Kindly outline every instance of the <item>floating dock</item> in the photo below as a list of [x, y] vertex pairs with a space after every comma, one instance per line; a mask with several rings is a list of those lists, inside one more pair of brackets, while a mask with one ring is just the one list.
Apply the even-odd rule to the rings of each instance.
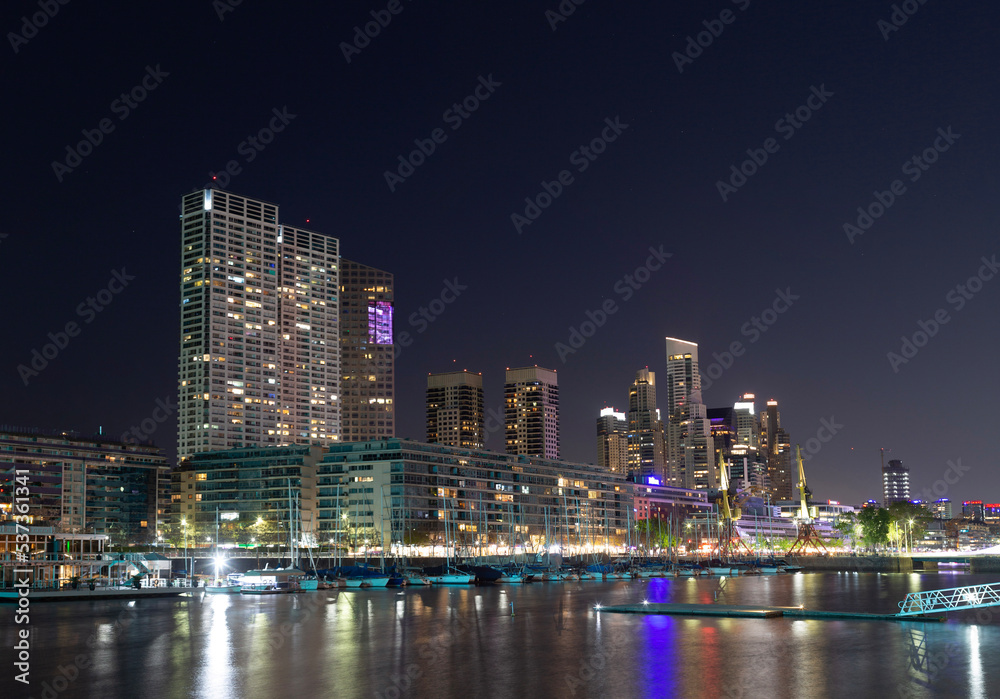
[[715, 604], [648, 603], [629, 605], [597, 606], [595, 610], [603, 612], [641, 614], [743, 618], [787, 618], [840, 620], [899, 621], [944, 622], [943, 617], [915, 616], [900, 617], [892, 614], [876, 614], [855, 612], [822, 611], [805, 609], [798, 607], [763, 606]]
[[[91, 600], [122, 599], [136, 599], [170, 597], [175, 597], [188, 593], [199, 591], [201, 588], [172, 588], [144, 587], [137, 590], [133, 588], [119, 588], [97, 587], [92, 591], [84, 585], [79, 589], [74, 590], [70, 589], [54, 590], [50, 589], [31, 589], [29, 594], [25, 596], [30, 602], [53, 602]], [[1, 590], [0, 595], [0, 603], [8, 603], [17, 604], [20, 596], [16, 590]]]

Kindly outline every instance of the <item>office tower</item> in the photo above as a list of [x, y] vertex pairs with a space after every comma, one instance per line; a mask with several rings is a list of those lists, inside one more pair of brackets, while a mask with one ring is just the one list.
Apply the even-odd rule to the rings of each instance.
[[597, 434], [598, 466], [603, 469], [618, 474], [625, 475], [628, 471], [628, 425], [625, 413], [615, 411], [612, 406], [601, 410], [600, 415], [597, 420]]
[[505, 391], [505, 428], [506, 453], [558, 459], [560, 442], [559, 433], [559, 402], [556, 371], [533, 366], [506, 370]]
[[281, 444], [326, 444], [338, 440], [341, 432], [339, 399], [340, 369], [338, 279], [338, 239], [285, 225], [278, 225], [278, 243], [280, 254], [279, 277], [280, 359], [278, 430]]
[[694, 489], [715, 488], [717, 481], [716, 455], [706, 408], [701, 401], [701, 391], [697, 344], [673, 338], [666, 338], [668, 410], [668, 424], [666, 432], [666, 450], [667, 472], [670, 485]]
[[947, 498], [942, 498], [927, 504], [927, 508], [935, 518], [942, 519], [952, 519], [953, 515], [952, 502]]
[[280, 224], [278, 205], [209, 188], [182, 196], [181, 337], [179, 364], [178, 455], [181, 460], [203, 451], [294, 443], [327, 443], [336, 440], [340, 428], [338, 413], [338, 319], [337, 296], [338, 240]]
[[393, 274], [341, 258], [341, 291], [340, 299], [341, 401], [342, 441], [366, 441], [394, 437], [394, 350], [393, 341], [394, 281]]
[[279, 443], [277, 420], [279, 384], [278, 206], [212, 189], [187, 193], [182, 199], [181, 342], [179, 364], [178, 455], [181, 460], [197, 452]]
[[780, 425], [780, 416], [777, 400], [767, 400], [765, 413], [762, 418], [761, 436], [764, 444], [770, 495], [773, 501], [789, 501], [795, 499], [795, 486], [797, 482], [797, 464], [793, 463], [794, 458], [789, 435]]
[[734, 405], [733, 410], [735, 433], [735, 442], [732, 449], [733, 462], [740, 468], [743, 479], [743, 487], [748, 487], [753, 494], [762, 495], [768, 492], [770, 485], [767, 469], [765, 452], [761, 447], [762, 440], [760, 426], [755, 408], [755, 394], [745, 392]]
[[760, 428], [755, 411], [755, 393], [744, 393], [734, 405], [736, 436], [736, 442], [756, 449], [760, 444]]
[[427, 442], [474, 449], [484, 449], [484, 408], [482, 375], [464, 371], [428, 375], [426, 396]]
[[[985, 521], [985, 511], [983, 501], [979, 500], [973, 501], [964, 501], [962, 509], [962, 517], [980, 522]], [[891, 460], [890, 465], [893, 463]]]
[[646, 368], [638, 371], [629, 392], [628, 429], [628, 473], [633, 476], [654, 476], [662, 483], [666, 483], [663, 425], [656, 404], [656, 392], [655, 373]]
[[883, 490], [883, 501], [885, 508], [895, 502], [908, 502], [910, 498], [909, 468], [905, 467], [901, 460], [891, 460], [882, 468]]

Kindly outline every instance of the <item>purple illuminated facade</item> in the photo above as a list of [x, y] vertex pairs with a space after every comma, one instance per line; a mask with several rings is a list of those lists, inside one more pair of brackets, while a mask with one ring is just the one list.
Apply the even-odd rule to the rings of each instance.
[[379, 345], [393, 345], [393, 308], [391, 302], [378, 301], [373, 305], [368, 305], [369, 342]]

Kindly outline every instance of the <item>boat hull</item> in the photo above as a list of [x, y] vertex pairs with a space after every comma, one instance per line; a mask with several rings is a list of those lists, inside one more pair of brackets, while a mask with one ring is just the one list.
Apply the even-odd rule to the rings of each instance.
[[204, 589], [207, 594], [239, 594], [241, 591], [241, 585], [224, 585], [216, 586], [206, 585]]
[[456, 585], [466, 585], [474, 582], [474, 577], [467, 574], [445, 574], [443, 575], [430, 576], [430, 580], [432, 584], [441, 585], [455, 584]]

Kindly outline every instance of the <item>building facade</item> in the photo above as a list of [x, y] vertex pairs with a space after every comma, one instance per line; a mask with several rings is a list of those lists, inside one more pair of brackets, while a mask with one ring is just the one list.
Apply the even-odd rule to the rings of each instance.
[[178, 446], [179, 460], [198, 452], [253, 445], [278, 443], [279, 368], [278, 213], [277, 205], [210, 189], [189, 193], [182, 198], [181, 341], [179, 364]]
[[484, 449], [484, 408], [482, 375], [464, 371], [428, 375], [426, 398], [427, 442], [474, 449]]
[[597, 420], [597, 449], [598, 457], [597, 462], [599, 467], [613, 473], [624, 475], [628, 473], [628, 425], [625, 413], [615, 411], [613, 407], [602, 409]]
[[341, 320], [340, 337], [342, 378], [341, 382], [342, 440], [354, 442], [392, 437], [395, 432], [395, 415], [393, 321], [394, 313], [394, 278], [391, 273], [342, 258], [341, 263]]
[[517, 543], [534, 549], [547, 543], [576, 546], [622, 540], [628, 525], [627, 509], [632, 506], [631, 486], [620, 476], [594, 466], [521, 455], [502, 454], [396, 439], [356, 444], [344, 443], [330, 447], [319, 466], [318, 505], [320, 538], [348, 537], [352, 544], [382, 542], [407, 545], [444, 541], [446, 521], [450, 540], [462, 546]]
[[669, 485], [694, 489], [715, 488], [718, 480], [715, 450], [706, 408], [702, 402], [698, 355], [698, 345], [692, 342], [666, 337], [668, 416], [666, 434], [667, 474]]
[[341, 432], [339, 395], [340, 377], [339, 316], [339, 241], [332, 237], [284, 225], [278, 225], [279, 267], [278, 271], [279, 317], [279, 366], [278, 441], [282, 444], [325, 444], [339, 440]]
[[179, 534], [192, 542], [214, 538], [217, 518], [227, 529], [227, 536], [239, 536], [239, 543], [250, 543], [251, 537], [258, 543], [286, 544], [293, 511], [296, 530], [311, 544], [316, 544], [316, 473], [323, 451], [322, 445], [292, 445], [206, 452], [194, 455], [171, 473], [172, 524], [175, 541]]
[[29, 523], [38, 526], [54, 527], [61, 531], [109, 536], [115, 544], [152, 543], [156, 540], [158, 519], [167, 506], [157, 500], [165, 481], [169, 481], [169, 467], [158, 447], [110, 440], [100, 436], [85, 438], [68, 434], [48, 434], [37, 431], [11, 429], [0, 431], [0, 467], [1, 481], [0, 520], [12, 520], [15, 487], [26, 487]]
[[663, 426], [657, 406], [655, 373], [646, 368], [638, 371], [629, 392], [628, 429], [628, 473], [636, 478], [652, 476], [663, 483], [667, 482], [665, 463], [665, 447]]
[[906, 502], [910, 500], [910, 485], [909, 468], [905, 467], [901, 460], [890, 460], [887, 465], [882, 468], [883, 490], [883, 503], [886, 508], [896, 502]]
[[767, 475], [769, 491], [772, 501], [791, 500], [795, 498], [795, 484], [797, 480], [797, 467], [793, 465], [793, 453], [789, 434], [781, 426], [778, 402], [772, 399], [766, 402], [766, 410], [762, 418], [761, 434], [767, 467]]
[[533, 366], [506, 370], [505, 389], [505, 449], [508, 454], [534, 456], [558, 460], [560, 451], [559, 412], [559, 397], [556, 371]]

